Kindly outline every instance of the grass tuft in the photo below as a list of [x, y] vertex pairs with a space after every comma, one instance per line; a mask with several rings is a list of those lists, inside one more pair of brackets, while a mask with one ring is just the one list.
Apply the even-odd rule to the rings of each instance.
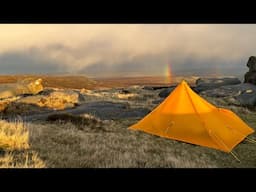
[[41, 160], [36, 152], [30, 149], [29, 138], [29, 132], [27, 126], [20, 120], [16, 120], [13, 122], [9, 122], [2, 120], [0, 120], [0, 147], [1, 151], [0, 156], [0, 168], [42, 168], [46, 166], [44, 162]]
[[0, 148], [10, 150], [21, 150], [28, 149], [29, 147], [29, 135], [28, 131], [24, 125], [24, 123], [20, 121], [12, 122], [7, 122], [3, 120], [0, 120]]

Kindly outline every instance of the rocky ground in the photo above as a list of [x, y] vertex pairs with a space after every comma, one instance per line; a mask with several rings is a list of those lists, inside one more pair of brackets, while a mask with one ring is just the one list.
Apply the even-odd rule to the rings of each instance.
[[[142, 118], [162, 102], [175, 87], [132, 86], [124, 88], [111, 88], [98, 90], [47, 88], [34, 95], [22, 95], [2, 100], [2, 118], [12, 126], [18, 121], [23, 123], [28, 135], [26, 148], [12, 150], [3, 150], [2, 161], [0, 156], [0, 167], [15, 167], [16, 163], [20, 167], [256, 167], [256, 148], [255, 144], [244, 141], [233, 150], [242, 162], [237, 161], [232, 155], [216, 150], [158, 137], [140, 132], [132, 131], [126, 129]], [[217, 106], [231, 109], [249, 124], [252, 128], [256, 128], [255, 110], [252, 102], [247, 107], [241, 102], [244, 95], [255, 93], [255, 85], [238, 82], [236, 78], [229, 79], [227, 84], [223, 83], [228, 79], [202, 79], [192, 88], [210, 102]], [[207, 88], [197, 90], [199, 83], [205, 82]], [[31, 159], [26, 164], [24, 158]], [[255, 139], [255, 133], [249, 137]], [[25, 158], [20, 154], [27, 154]], [[216, 83], [222, 83], [218, 87]], [[210, 86], [211, 82], [214, 86]]]
[[[166, 98], [174, 90], [175, 85], [171, 86], [165, 85], [149, 86], [139, 85], [101, 89], [69, 88], [56, 88], [44, 87], [34, 92], [33, 83], [21, 85], [26, 87], [26, 94], [15, 94], [23, 91], [7, 93], [13, 97], [5, 98], [6, 94], [1, 94], [1, 90], [7, 91], [5, 86], [0, 89], [0, 111], [2, 119], [0, 123], [0, 167], [129, 167], [205, 167], [256, 167], [256, 144], [245, 141], [241, 142], [233, 151], [240, 160], [240, 162], [230, 154], [216, 150], [173, 140], [166, 139], [140, 132], [128, 130], [127, 128], [148, 114]], [[252, 77], [248, 78], [248, 72], [246, 76], [251, 82], [242, 82], [235, 77], [223, 78], [198, 78], [194, 83], [190, 83], [192, 89], [208, 101], [219, 107], [230, 109], [242, 118], [247, 124], [256, 130], [256, 87], [253, 83]], [[252, 68], [256, 65], [256, 59], [249, 59], [249, 63], [255, 61], [255, 64], [247, 65]], [[255, 140], [256, 134], [248, 136]], [[12, 85], [7, 89], [16, 87]]]

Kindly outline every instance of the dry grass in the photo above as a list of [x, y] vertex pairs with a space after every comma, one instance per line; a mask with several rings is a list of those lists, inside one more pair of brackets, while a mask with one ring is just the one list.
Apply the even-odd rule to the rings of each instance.
[[104, 130], [102, 121], [99, 119], [87, 114], [80, 116], [74, 115], [67, 113], [63, 113], [59, 114], [53, 114], [48, 116], [47, 119], [48, 122], [55, 122], [63, 124], [70, 123], [74, 124], [78, 129], [86, 131], [87, 130], [88, 132], [88, 130], [92, 132], [93, 130], [102, 131]]
[[[242, 162], [242, 163], [237, 162], [231, 155], [223, 152], [207, 148], [167, 139], [162, 138], [137, 131], [131, 131], [126, 128], [137, 121], [136, 119], [132, 120], [102, 121], [99, 127], [79, 129], [80, 125], [93, 127], [96, 121], [88, 121], [85, 125], [83, 119], [95, 119], [91, 116], [86, 115], [83, 117], [75, 118], [76, 123], [72, 122], [74, 117], [65, 116], [59, 117], [55, 116], [55, 120], [59, 118], [68, 120], [64, 122], [59, 121], [55, 121], [51, 123], [44, 122], [30, 123], [25, 125], [18, 121], [16, 125], [2, 121], [1, 127], [5, 127], [2, 131], [7, 133], [5, 137], [11, 137], [16, 134], [17, 141], [20, 141], [19, 147], [4, 148], [4, 155], [0, 155], [0, 167], [9, 168], [24, 168], [28, 167], [39, 168], [44, 167], [71, 168], [78, 168], [82, 167], [89, 168], [142, 168], [146, 167], [151, 168], [161, 167], [166, 168], [191, 168], [224, 167], [255, 167], [256, 150], [255, 145], [244, 142], [238, 145], [235, 150]], [[7, 127], [12, 127], [10, 131], [5, 132]], [[256, 124], [255, 119], [250, 118], [250, 121]], [[29, 132], [29, 140], [28, 137], [28, 130]]]
[[[256, 148], [254, 144], [243, 142], [237, 146], [234, 151], [239, 155], [241, 163], [237, 162], [231, 154], [226, 153], [212, 149], [189, 144], [173, 140], [166, 139], [136, 131], [126, 129], [139, 119], [134, 119], [130, 120], [122, 119], [114, 121], [110, 120], [102, 121], [89, 115], [80, 116], [76, 116], [65, 114], [50, 117], [51, 122], [39, 122], [29, 123], [20, 127], [21, 131], [25, 126], [29, 134], [29, 139], [25, 139], [29, 145], [29, 149], [23, 149], [19, 152], [13, 151], [0, 158], [1, 167], [40, 167], [63, 168], [145, 168], [155, 168], [159, 167], [166, 168], [197, 168], [220, 167], [256, 167]], [[241, 117], [254, 128], [256, 127], [255, 112], [243, 110]], [[100, 126], [96, 126], [98, 121], [100, 121]], [[255, 139], [255, 134], [249, 136]], [[235, 109], [241, 112], [243, 109]], [[8, 127], [14, 125], [8, 123]], [[22, 133], [28, 134], [26, 131]]]
[[0, 168], [44, 168], [45, 166], [44, 162], [38, 157], [37, 153], [33, 152], [30, 152], [26, 151], [26, 152], [18, 154], [14, 152], [8, 152], [2, 157], [0, 157]]
[[[102, 121], [100, 126], [96, 126], [95, 122], [89, 120], [85, 125], [83, 117], [67, 116], [62, 117], [56, 117], [52, 123], [44, 122], [30, 123], [28, 127], [31, 133], [31, 146], [33, 150], [38, 152], [39, 156], [45, 163], [47, 167], [72, 167], [77, 168], [81, 167], [90, 168], [129, 168], [133, 167], [138, 168], [142, 168], [146, 167], [151, 168], [161, 167], [168, 168], [182, 168], [186, 167], [190, 168], [215, 167], [256, 167], [256, 149], [255, 144], [244, 142], [240, 143], [234, 150], [241, 161], [240, 163], [230, 154], [221, 151], [199, 146], [162, 138], [137, 131], [133, 131], [126, 129], [131, 125], [140, 119], [122, 119], [114, 121]], [[150, 102], [158, 98], [159, 91], [152, 92], [140, 89], [132, 92], [139, 95], [139, 98], [134, 99], [128, 98], [117, 98], [115, 94], [119, 90], [114, 90], [106, 92], [102, 92], [90, 93], [91, 100], [108, 100], [117, 102], [127, 102], [134, 107], [156, 107]], [[231, 106], [221, 100], [210, 98], [206, 99], [220, 107], [229, 108], [238, 114], [250, 125], [254, 128], [256, 128], [255, 112], [249, 110], [241, 107]], [[255, 133], [249, 136], [255, 139]], [[63, 120], [55, 120], [59, 118]]]
[[1, 119], [0, 124], [0, 146], [1, 150], [0, 159], [0, 168], [40, 168], [45, 167], [45, 165], [43, 161], [38, 157], [37, 153], [31, 150], [30, 151], [29, 138], [29, 133], [27, 128], [22, 121], [11, 122], [7, 122]]
[[[30, 129], [33, 134], [31, 142], [33, 150], [37, 151], [41, 159], [43, 159], [47, 167], [70, 167], [77, 168], [81, 167], [90, 168], [145, 168], [143, 167], [154, 168], [158, 167], [167, 168], [196, 168], [219, 167], [255, 167], [256, 149], [255, 145], [250, 143], [244, 142], [238, 145], [234, 150], [238, 155], [242, 162], [240, 163], [235, 160], [231, 154], [226, 153], [212, 149], [207, 148], [172, 140], [166, 139], [136, 131], [130, 131], [127, 128], [138, 120], [125, 120], [107, 121], [103, 122], [105, 132], [100, 128], [96, 128], [91, 131], [78, 129], [77, 125], [69, 122], [63, 123], [58, 122], [50, 124], [43, 122], [35, 124], [30, 124]], [[255, 137], [253, 134], [251, 137]]]
[[[255, 144], [244, 142], [240, 143], [234, 150], [238, 155], [241, 162], [236, 161], [231, 154], [225, 153], [221, 151], [199, 146], [162, 138], [137, 131], [126, 129], [140, 119], [121, 119], [113, 121], [111, 120], [102, 121], [92, 116], [85, 115], [77, 116], [66, 114], [50, 116], [46, 122], [42, 121], [32, 122], [24, 125], [22, 122], [16, 122], [23, 132], [14, 130], [10, 135], [6, 128], [0, 129], [5, 133], [5, 137], [9, 137], [15, 135], [27, 135], [25, 144], [29, 147], [22, 146], [17, 152], [18, 147], [4, 148], [4, 155], [0, 155], [0, 167], [40, 167], [63, 168], [156, 168], [160, 167], [167, 168], [197, 168], [220, 167], [256, 167], [256, 148]], [[151, 102], [158, 99], [158, 93], [162, 90], [151, 91], [132, 88], [130, 90], [134, 97], [118, 96], [118, 89], [95, 91], [88, 91], [84, 90], [83, 94], [88, 102], [99, 100], [128, 103], [132, 107], [144, 107], [152, 109], [157, 106]], [[248, 123], [251, 127], [256, 128], [256, 112], [245, 108], [229, 105], [226, 101], [219, 98], [205, 98], [210, 102], [220, 107], [229, 108], [237, 114]], [[15, 124], [3, 122], [6, 127], [15, 126]], [[254, 139], [256, 138], [256, 133], [249, 136]], [[16, 146], [12, 144], [9, 146]]]
[[15, 150], [28, 149], [29, 147], [28, 141], [29, 139], [29, 135], [27, 130], [23, 123], [20, 121], [19, 121], [12, 123], [7, 123], [6, 121], [2, 120], [0, 122], [0, 148], [10, 150]]
[[89, 168], [109, 168], [154, 167], [216, 167], [216, 165], [203, 155], [197, 156], [198, 154], [191, 154], [187, 145], [186, 144], [153, 136], [138, 132], [130, 131], [126, 128], [133, 122], [125, 120], [117, 122], [112, 121], [104, 122], [105, 131], [99, 128], [98, 131], [92, 131], [90, 132], [77, 129], [77, 126], [71, 123], [67, 123], [45, 124], [44, 122], [36, 124], [30, 124], [30, 129], [33, 134], [31, 142], [34, 150], [37, 151], [40, 156], [44, 161], [48, 167], [52, 167], [65, 168], [69, 167], [76, 168], [82, 167]]

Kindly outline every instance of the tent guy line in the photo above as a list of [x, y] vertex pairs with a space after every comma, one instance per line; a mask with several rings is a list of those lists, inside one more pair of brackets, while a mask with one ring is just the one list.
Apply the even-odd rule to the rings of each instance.
[[230, 153], [239, 161], [238, 157], [231, 150], [242, 141], [247, 140], [252, 142], [256, 142], [247, 136], [255, 131], [250, 127], [233, 112], [227, 109], [217, 107], [211, 104], [201, 97], [191, 89], [184, 79], [182, 81], [169, 95], [165, 100], [150, 113], [138, 122], [128, 128], [132, 130], [139, 130], [151, 134], [166, 138], [180, 141], [205, 147], [213, 148], [219, 150]]

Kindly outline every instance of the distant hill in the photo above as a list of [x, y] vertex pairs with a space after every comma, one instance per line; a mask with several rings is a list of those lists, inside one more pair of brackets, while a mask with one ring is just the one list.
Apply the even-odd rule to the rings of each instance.
[[43, 82], [44, 83], [42, 83], [44, 87], [65, 88], [81, 89], [83, 88], [88, 89], [92, 89], [96, 88], [97, 82], [84, 76], [71, 76], [63, 75], [65, 76], [59, 75], [0, 75], [0, 83], [14, 83], [21, 80], [28, 78], [36, 79], [41, 78], [42, 78]]
[[[0, 75], [0, 84], [5, 83], [16, 83], [16, 82], [24, 79], [29, 78], [35, 79], [42, 78], [42, 83], [44, 87], [60, 88], [81, 89], [83, 88], [88, 89], [112, 88], [115, 87], [126, 87], [134, 85], [147, 86], [167, 86], [176, 85], [183, 79], [187, 81], [190, 85], [194, 85], [195, 81], [200, 77], [216, 77], [213, 75], [209, 75], [207, 76], [203, 75], [199, 76], [195, 75], [181, 75], [173, 76], [170, 83], [169, 77], [161, 76], [148, 76], [126, 77], [115, 77], [89, 78], [85, 76], [81, 75]], [[233, 75], [239, 78], [240, 76]], [[222, 75], [217, 77], [223, 77]]]
[[196, 76], [181, 76], [173, 77], [171, 81], [171, 83], [168, 79], [168, 77], [160, 76], [139, 76], [137, 77], [122, 77], [102, 78], [93, 78], [98, 82], [98, 86], [103, 87], [125, 87], [134, 85], [138, 85], [142, 86], [146, 85], [151, 86], [166, 86], [175, 85], [179, 83], [182, 79], [184, 79], [188, 82], [193, 85], [198, 77]]

